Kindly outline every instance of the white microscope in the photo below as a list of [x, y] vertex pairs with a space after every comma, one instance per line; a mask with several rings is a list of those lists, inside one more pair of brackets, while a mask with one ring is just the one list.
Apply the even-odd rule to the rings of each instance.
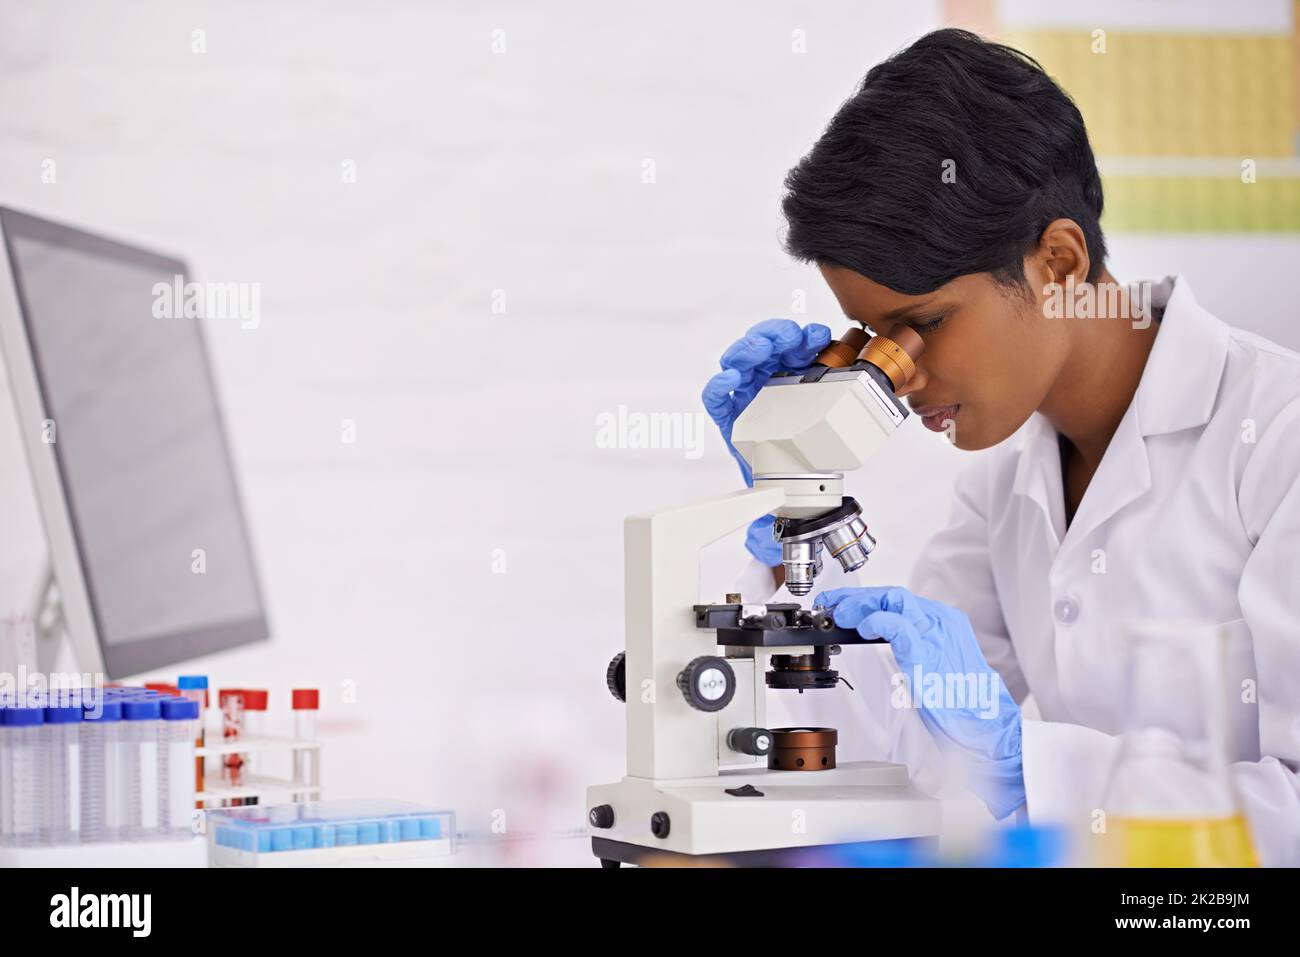
[[840, 680], [829, 659], [843, 646], [870, 643], [856, 632], [837, 628], [829, 615], [792, 604], [749, 603], [731, 593], [724, 604], [699, 604], [700, 550], [764, 515], [774, 514], [788, 590], [797, 597], [810, 593], [827, 551], [848, 572], [863, 567], [874, 544], [854, 499], [842, 495], [843, 473], [861, 467], [909, 414], [894, 392], [911, 379], [924, 342], [903, 323], [876, 338], [855, 327], [821, 352], [810, 370], [775, 374], [735, 422], [731, 442], [754, 470], [753, 488], [696, 504], [625, 520], [625, 648], [606, 670], [609, 689], [627, 708], [627, 775], [619, 782], [587, 788], [593, 852], [604, 865], [717, 863], [759, 865], [817, 863], [827, 849], [869, 841], [936, 838], [940, 828], [939, 804], [910, 786], [906, 766], [880, 762], [836, 763], [836, 728], [767, 728], [765, 700], [767, 689], [834, 689]]

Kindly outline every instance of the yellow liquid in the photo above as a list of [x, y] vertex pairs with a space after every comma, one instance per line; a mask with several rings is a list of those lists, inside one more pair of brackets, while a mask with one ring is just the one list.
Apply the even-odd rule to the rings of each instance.
[[1136, 867], [1258, 867], [1258, 862], [1244, 816], [1238, 815], [1224, 818], [1188, 819], [1112, 818], [1106, 841], [1105, 863], [1111, 866]]

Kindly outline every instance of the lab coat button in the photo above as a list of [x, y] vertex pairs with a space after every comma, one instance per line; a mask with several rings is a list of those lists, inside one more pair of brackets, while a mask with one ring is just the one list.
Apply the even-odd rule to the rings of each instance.
[[1074, 599], [1067, 596], [1056, 599], [1053, 606], [1053, 614], [1057, 621], [1063, 624], [1070, 624], [1077, 620], [1079, 613], [1079, 605]]

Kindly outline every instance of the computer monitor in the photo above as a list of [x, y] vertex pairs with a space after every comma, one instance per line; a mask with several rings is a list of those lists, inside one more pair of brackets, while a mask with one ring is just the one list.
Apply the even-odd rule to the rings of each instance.
[[0, 207], [4, 254], [0, 259], [0, 339], [48, 546], [49, 557], [78, 671], [122, 677], [268, 638], [267, 618], [204, 338], [203, 319], [155, 316], [158, 283], [172, 286], [188, 273], [182, 261]]

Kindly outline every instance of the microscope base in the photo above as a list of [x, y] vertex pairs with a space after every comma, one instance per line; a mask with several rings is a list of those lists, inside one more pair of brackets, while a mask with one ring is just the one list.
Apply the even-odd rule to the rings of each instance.
[[[701, 855], [686, 854], [596, 837], [592, 837], [592, 852], [605, 868], [615, 868], [621, 865], [672, 867], [781, 867], [842, 866], [834, 854], [846, 845], [815, 845]], [[933, 856], [938, 841], [937, 837], [898, 838], [885, 843], [896, 849], [906, 844], [914, 854]]]
[[[735, 862], [774, 863], [777, 856], [796, 859], [819, 847], [874, 841], [938, 837], [941, 825], [939, 802], [910, 786], [905, 766], [878, 762], [854, 762], [824, 772], [772, 771], [759, 767], [724, 771], [715, 776], [657, 781], [628, 777], [617, 783], [588, 788], [588, 809], [607, 806], [613, 810], [612, 826], [592, 828], [593, 852], [603, 860], [645, 864], [661, 851], [667, 864], [680, 855], [697, 859], [724, 854]], [[652, 818], [657, 824], [661, 837], [652, 832]], [[758, 794], [727, 793], [744, 789]]]

